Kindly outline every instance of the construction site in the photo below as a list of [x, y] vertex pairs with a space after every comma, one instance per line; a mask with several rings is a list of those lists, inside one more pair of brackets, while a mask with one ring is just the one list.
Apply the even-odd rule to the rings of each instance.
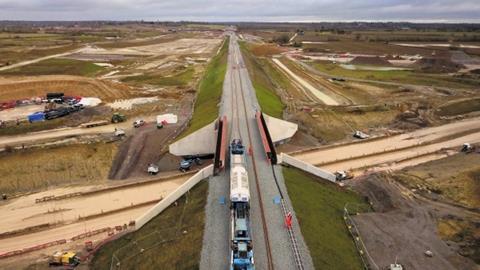
[[[187, 269], [466, 269], [478, 269], [480, 262], [480, 38], [477, 32], [447, 26], [441, 31], [427, 28], [420, 31], [372, 25], [368, 30], [355, 24], [247, 23], [230, 24], [142, 23], [97, 24], [85, 22], [75, 25], [6, 25], [0, 33], [0, 89], [0, 210], [0, 269]], [[246, 209], [233, 198], [234, 174], [232, 156], [242, 154], [242, 181], [246, 181]], [[237, 238], [239, 224], [247, 229]]]

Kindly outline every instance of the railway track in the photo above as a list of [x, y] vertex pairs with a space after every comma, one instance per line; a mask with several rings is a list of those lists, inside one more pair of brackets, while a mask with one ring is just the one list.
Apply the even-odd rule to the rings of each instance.
[[[298, 247], [298, 243], [293, 230], [292, 227], [290, 227], [287, 229], [290, 242], [292, 246], [292, 250], [294, 254], [294, 259], [298, 270], [304, 270], [303, 262], [302, 261], [299, 248]], [[283, 215], [286, 217], [290, 211], [288, 209], [286, 205], [284, 197], [279, 185], [278, 182], [273, 165], [271, 165], [272, 173], [273, 174], [276, 185], [281, 197], [281, 203]]]
[[[248, 120], [248, 112], [246, 106], [245, 98], [244, 94], [242, 81], [238, 69], [234, 69], [231, 75], [232, 81], [233, 92], [236, 97], [241, 97], [241, 105], [238, 98], [234, 99], [233, 94], [232, 95], [232, 106], [235, 102], [236, 105], [234, 110], [232, 107], [232, 116], [237, 117], [233, 120], [237, 122], [235, 124], [239, 138], [243, 140], [240, 129], [239, 106], [243, 107], [244, 114], [245, 116], [244, 120], [246, 125], [248, 138], [248, 144], [250, 148], [249, 152], [252, 153], [253, 151], [251, 131], [250, 124]], [[272, 253], [271, 251], [269, 237], [267, 224], [265, 216], [265, 211], [263, 205], [263, 201], [261, 193], [261, 189], [258, 181], [259, 181], [257, 166], [256, 161], [254, 155], [251, 155], [254, 175], [255, 184], [257, 192], [257, 197], [259, 202], [261, 219], [266, 250], [267, 268], [269, 270], [273, 270], [274, 268]], [[237, 78], [239, 83], [240, 88], [238, 88], [236, 82]], [[234, 51], [235, 56], [238, 57], [237, 53], [240, 52]], [[236, 64], [238, 65], [238, 61]]]
[[[298, 247], [298, 243], [294, 232], [291, 227], [287, 229], [288, 235], [291, 245], [294, 257], [295, 264], [298, 270], [303, 270], [305, 269], [301, 258], [300, 251]], [[281, 204], [283, 216], [286, 217], [289, 212], [284, 198], [283, 193], [280, 187], [275, 173], [273, 164], [269, 164], [270, 168], [271, 167], [276, 187], [280, 195], [281, 199]], [[259, 179], [254, 155], [252, 155], [252, 160], [254, 171], [258, 196], [260, 204], [260, 208], [263, 220], [265, 220], [265, 216], [263, 206], [261, 192], [258, 180]], [[266, 236], [266, 241], [267, 252], [270, 258], [269, 262], [268, 269], [274, 269], [273, 261], [270, 248], [270, 244], [268, 238], [268, 229], [264, 221], [264, 232]], [[252, 145], [250, 123], [246, 120], [247, 127], [249, 140], [249, 144]], [[243, 103], [243, 107], [245, 111], [245, 115], [247, 116], [247, 110], [245, 104], [246, 104], [245, 99], [244, 92], [242, 89], [241, 94]], [[240, 88], [243, 89], [243, 84], [238, 71], [237, 73], [239, 74]]]

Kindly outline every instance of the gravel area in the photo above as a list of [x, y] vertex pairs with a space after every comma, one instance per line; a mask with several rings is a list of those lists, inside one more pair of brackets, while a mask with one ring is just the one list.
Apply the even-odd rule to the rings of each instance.
[[[228, 265], [230, 256], [230, 246], [229, 242], [230, 236], [230, 214], [228, 202], [229, 186], [228, 173], [224, 172], [220, 175], [209, 178], [209, 185], [206, 209], [206, 217], [202, 251], [201, 255], [200, 268], [205, 270], [214, 269], [229, 269]], [[223, 195], [226, 199], [224, 205], [220, 204], [219, 200]]]

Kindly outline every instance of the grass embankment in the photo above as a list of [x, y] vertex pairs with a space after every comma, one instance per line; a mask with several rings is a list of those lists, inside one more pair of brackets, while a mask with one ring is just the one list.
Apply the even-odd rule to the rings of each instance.
[[[178, 200], [178, 206], [171, 206], [159, 215], [154, 218], [142, 228], [135, 232], [129, 234], [109, 243], [102, 247], [94, 257], [90, 269], [110, 269], [113, 254], [121, 262], [121, 269], [175, 269], [179, 270], [184, 269], [198, 269], [199, 265], [202, 246], [205, 212], [205, 206], [207, 197], [208, 181], [202, 181], [189, 192]], [[114, 264], [118, 263], [117, 259]]]
[[83, 61], [70, 59], [56, 58], [52, 58], [54, 59], [49, 59], [35, 63], [20, 67], [3, 71], [0, 71], [0, 75], [21, 75], [26, 76], [49, 75], [69, 75], [88, 76], [92, 77], [102, 70], [103, 68], [90, 62]]
[[326, 108], [321, 110], [317, 110], [311, 113], [298, 113], [295, 120], [302, 125], [308, 133], [318, 138], [326, 143], [330, 143], [348, 138], [350, 138], [355, 130], [362, 130], [368, 133], [370, 129], [380, 129], [391, 124], [395, 119], [398, 112], [396, 109], [387, 107], [383, 109], [381, 105], [379, 106], [373, 106], [350, 112], [346, 111], [341, 108]]
[[314, 264], [317, 269], [344, 270], [352, 269], [353, 270], [362, 269], [362, 264], [354, 243], [350, 236], [343, 219], [343, 209], [346, 203], [353, 205], [359, 205], [367, 208], [368, 204], [358, 195], [351, 191], [341, 188], [336, 185], [315, 179], [315, 177], [311, 175], [293, 168], [284, 168], [283, 171], [288, 192], [300, 224], [301, 230], [311, 254]]
[[[240, 42], [240, 47], [243, 53], [245, 60], [253, 86], [255, 89], [258, 102], [263, 112], [271, 116], [278, 118], [282, 118], [283, 114], [284, 105], [275, 91], [276, 87], [276, 83], [272, 81], [272, 79], [280, 81], [280, 83], [286, 82], [280, 79], [281, 74], [272, 72], [274, 69], [267, 67], [268, 63], [256, 59], [249, 49], [245, 42]], [[262, 54], [264, 54], [264, 49], [262, 49]]]
[[419, 71], [409, 70], [390, 70], [386, 71], [370, 70], [351, 70], [343, 68], [340, 65], [325, 61], [316, 61], [311, 64], [317, 69], [332, 76], [337, 76], [362, 79], [401, 83], [442, 87], [463, 88], [469, 88], [476, 87], [479, 83], [469, 79], [463, 79], [459, 77], [454, 77], [444, 74], [435, 74], [423, 73]]
[[205, 74], [199, 84], [197, 97], [195, 103], [192, 118], [188, 127], [182, 134], [180, 137], [184, 137], [214, 121], [218, 116], [219, 109], [218, 106], [221, 98], [226, 71], [229, 39], [225, 39], [222, 47], [218, 54], [212, 58], [206, 69]]
[[0, 193], [12, 194], [44, 189], [57, 185], [70, 184], [89, 184], [102, 181], [106, 179], [114, 156], [117, 150], [116, 144], [95, 143], [93, 144], [62, 146], [49, 148], [32, 149], [20, 150], [9, 153], [4, 152], [0, 153]]

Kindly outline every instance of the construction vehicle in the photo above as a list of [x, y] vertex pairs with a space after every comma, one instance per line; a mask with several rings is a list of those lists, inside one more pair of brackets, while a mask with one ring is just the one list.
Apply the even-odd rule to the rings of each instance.
[[341, 181], [351, 179], [355, 176], [350, 172], [348, 171], [336, 171], [335, 173], [336, 179], [337, 181]]
[[152, 163], [150, 164], [149, 165], [147, 169], [147, 172], [151, 175], [156, 175], [159, 171], [159, 167], [156, 165]]
[[145, 125], [145, 121], [142, 119], [138, 119], [133, 122], [133, 126], [134, 128], [138, 128], [144, 125]]
[[389, 269], [390, 270], [403, 270], [403, 268], [401, 264], [396, 263], [394, 264], [390, 264]]
[[366, 139], [370, 137], [369, 135], [357, 130], [357, 131], [354, 132], [353, 137], [360, 139]]
[[63, 101], [64, 93], [60, 92], [53, 92], [51, 93], [47, 93], [46, 96], [47, 100], [50, 100], [59, 99]]
[[424, 253], [425, 256], [429, 257], [433, 257], [433, 252], [430, 250], [426, 250]]
[[73, 267], [77, 266], [80, 262], [80, 259], [77, 257], [75, 252], [71, 252], [71, 251], [66, 252], [56, 251], [50, 259], [49, 264], [51, 266], [68, 266]]
[[473, 146], [469, 143], [465, 143], [462, 145], [461, 152], [470, 153], [474, 151], [475, 151], [475, 147]]
[[114, 136], [117, 137], [122, 137], [126, 135], [125, 131], [123, 129], [115, 128], [114, 132]]
[[126, 121], [126, 117], [122, 114], [118, 113], [114, 113], [112, 116], [111, 121], [113, 123], [118, 123]]

